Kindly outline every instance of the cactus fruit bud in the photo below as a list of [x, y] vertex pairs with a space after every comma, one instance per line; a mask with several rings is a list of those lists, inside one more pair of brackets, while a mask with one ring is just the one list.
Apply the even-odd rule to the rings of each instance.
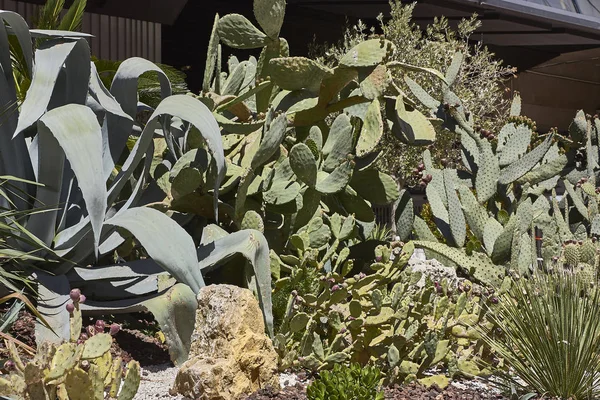
[[81, 369], [87, 372], [90, 368], [90, 362], [86, 360], [82, 360], [80, 364]]
[[70, 291], [70, 297], [73, 302], [78, 302], [80, 299], [81, 293], [80, 289], [75, 288]]
[[90, 337], [94, 336], [97, 332], [94, 326], [90, 325], [86, 327], [86, 332], [88, 336], [89, 337]]
[[117, 334], [120, 331], [121, 327], [119, 324], [114, 323], [112, 324], [111, 324], [109, 333], [113, 336]]
[[11, 371], [15, 369], [15, 363], [13, 361], [9, 360], [7, 360], [4, 364], [4, 369], [7, 371]]
[[82, 342], [87, 340], [88, 339], [88, 335], [85, 333], [81, 333], [80, 337], [79, 338], [80, 342], [81, 340]]
[[337, 285], [334, 285], [331, 289], [332, 292], [335, 292], [341, 289], [340, 286], [336, 284]]
[[419, 171], [423, 171], [425, 169], [425, 165], [422, 163], [420, 163], [417, 168]]
[[86, 296], [83, 294], [81, 294], [79, 298], [79, 303], [81, 304], [85, 303], [86, 299]]
[[73, 303], [70, 303], [66, 304], [66, 309], [71, 315], [74, 312], [75, 308], [74, 304]]
[[380, 262], [382, 261], [382, 257], [383, 256], [379, 255], [375, 257], [376, 262]]
[[492, 305], [493, 304], [498, 304], [499, 300], [498, 298], [494, 296], [494, 297], [491, 298]]
[[106, 325], [104, 321], [102, 320], [98, 320], [95, 322], [95, 326], [94, 326], [97, 332], [100, 333], [104, 332], [105, 327]]

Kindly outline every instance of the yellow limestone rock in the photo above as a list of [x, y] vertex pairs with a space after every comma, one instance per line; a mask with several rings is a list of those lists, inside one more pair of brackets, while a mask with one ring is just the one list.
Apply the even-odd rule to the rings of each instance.
[[198, 306], [189, 360], [180, 367], [172, 392], [198, 400], [238, 400], [261, 388], [269, 386], [279, 388], [277, 364], [278, 360], [270, 338], [265, 333], [264, 319], [258, 303], [250, 290], [230, 285], [211, 285], [201, 289], [198, 295]]

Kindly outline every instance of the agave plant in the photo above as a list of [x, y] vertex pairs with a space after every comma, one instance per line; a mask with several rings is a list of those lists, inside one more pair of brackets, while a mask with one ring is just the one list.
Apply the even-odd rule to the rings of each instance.
[[[254, 268], [245, 270], [249, 284], [258, 294], [268, 327], [272, 330], [269, 259], [266, 241], [259, 232], [248, 230], [226, 235], [215, 227], [204, 231], [199, 248], [190, 236], [174, 219], [147, 205], [152, 203], [155, 184], [150, 175], [156, 143], [173, 141], [174, 132], [199, 134], [199, 145], [210, 157], [210, 173], [215, 201], [226, 170], [220, 131], [212, 114], [200, 101], [189, 96], [171, 95], [171, 85], [165, 74], [153, 63], [140, 58], [127, 59], [118, 67], [109, 90], [103, 84], [91, 59], [89, 46], [83, 33], [30, 30], [22, 17], [12, 12], [0, 11], [4, 27], [0, 31], [0, 64], [4, 72], [0, 77], [0, 103], [3, 107], [17, 102], [17, 94], [10, 56], [9, 35], [14, 35], [23, 55], [27, 71], [33, 78], [19, 112], [8, 113], [0, 128], [0, 173], [21, 179], [0, 203], [5, 206], [11, 202], [23, 213], [41, 206], [55, 207], [48, 212], [30, 214], [23, 223], [27, 237], [45, 247], [41, 259], [14, 268], [32, 274], [38, 285], [38, 309], [48, 322], [50, 329], [38, 323], [36, 335], [38, 341], [68, 338], [68, 314], [64, 308], [73, 284], [91, 294], [81, 310], [88, 313], [127, 312], [144, 309], [151, 311], [160, 323], [169, 344], [173, 360], [178, 364], [187, 357], [196, 306], [195, 295], [204, 284], [203, 273], [215, 268], [225, 259], [241, 252]], [[138, 78], [149, 70], [158, 73], [163, 100], [152, 112], [146, 124], [136, 123], [138, 107]], [[148, 258], [117, 265], [98, 265], [98, 261], [130, 241], [132, 236], [146, 251]], [[34, 52], [31, 37], [47, 38]], [[167, 273], [178, 282], [162, 278]], [[178, 215], [178, 219], [185, 223], [185, 215]]]

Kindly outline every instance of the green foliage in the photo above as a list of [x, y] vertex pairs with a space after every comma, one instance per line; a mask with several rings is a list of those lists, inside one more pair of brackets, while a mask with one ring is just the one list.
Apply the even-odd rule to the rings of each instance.
[[582, 292], [578, 276], [568, 272], [560, 271], [550, 274], [537, 274], [527, 280], [515, 280], [510, 291], [500, 296], [499, 305], [492, 310], [489, 318], [496, 323], [496, 329], [501, 333], [492, 335], [488, 329], [481, 329], [483, 339], [505, 362], [511, 373], [505, 373], [506, 385], [516, 387], [518, 392], [535, 392], [559, 398], [594, 399], [600, 395], [600, 389], [598, 376], [600, 369], [600, 356], [597, 350], [600, 345], [600, 292], [596, 289]]
[[[452, 29], [447, 18], [443, 17], [438, 18], [424, 30], [413, 21], [414, 4], [404, 4], [399, 1], [390, 1], [391, 9], [391, 18], [380, 17], [380, 27], [384, 38], [393, 43], [398, 50], [392, 56], [393, 61], [408, 63], [421, 67], [450, 72], [448, 84], [462, 101], [465, 108], [471, 112], [476, 124], [490, 130], [496, 131], [503, 125], [509, 115], [509, 105], [505, 98], [504, 82], [515, 73], [514, 69], [503, 66], [486, 47], [480, 44], [475, 45], [469, 44], [469, 39], [481, 24], [476, 15], [460, 21], [456, 29]], [[418, 184], [418, 178], [412, 175], [412, 169], [420, 162], [421, 156], [420, 151], [406, 144], [397, 141], [393, 132], [386, 129], [381, 144], [383, 155], [378, 162], [383, 171], [401, 179], [411, 186]], [[359, 42], [366, 39], [375, 32], [375, 28], [370, 29], [360, 21], [357, 25], [345, 30], [343, 39], [335, 45], [315, 45], [311, 53], [326, 65], [333, 65]], [[461, 157], [457, 133], [439, 124], [434, 124], [437, 135], [431, 150], [437, 160], [443, 159], [452, 164], [459, 164]], [[398, 79], [394, 82], [406, 93], [409, 93], [413, 82], [423, 87], [423, 96], [413, 94], [420, 102], [424, 96], [434, 102], [445, 101], [440, 98], [446, 88], [446, 84], [430, 75], [409, 73], [410, 80]], [[457, 52], [462, 53], [465, 61], [459, 68], [452, 67], [453, 58]], [[429, 114], [429, 107], [417, 102], [416, 108], [428, 117], [436, 117]]]
[[[517, 276], [528, 276], [540, 267], [550, 270], [559, 265], [574, 268], [594, 283], [596, 279], [596, 245], [588, 236], [600, 234], [597, 228], [599, 198], [595, 185], [600, 169], [598, 165], [598, 136], [599, 120], [579, 111], [570, 129], [570, 137], [564, 137], [553, 131], [543, 135], [537, 134], [535, 123], [520, 115], [520, 97], [514, 97], [511, 109], [512, 115], [497, 135], [475, 124], [473, 116], [452, 90], [447, 89], [444, 95], [446, 99], [435, 111], [446, 127], [460, 136], [462, 166], [443, 164], [440, 169], [428, 149], [423, 154], [423, 163], [415, 171], [421, 178], [428, 200], [422, 219], [413, 217], [414, 231], [419, 240], [416, 245], [425, 249], [427, 254], [468, 273], [475, 281], [496, 287], [501, 284], [506, 271]], [[396, 215], [410, 213], [408, 202], [403, 201]], [[562, 184], [567, 191], [562, 199], [557, 198], [555, 190]], [[415, 82], [410, 89], [415, 95], [425, 91]], [[453, 69], [459, 68], [460, 56], [456, 56]], [[407, 231], [404, 220], [402, 230]], [[448, 73], [446, 79], [453, 78]], [[421, 99], [424, 104], [429, 100]]]
[[[291, 57], [287, 41], [278, 35], [285, 11], [284, 2], [256, 1], [254, 11], [259, 27], [243, 16], [234, 14], [216, 18], [209, 44], [203, 92], [196, 96], [213, 111], [223, 134], [227, 171], [225, 179], [220, 188], [219, 216], [221, 225], [231, 232], [240, 229], [250, 211], [256, 226], [262, 226], [270, 246], [278, 255], [286, 252], [291, 239], [314, 218], [322, 214], [347, 217], [353, 215], [358, 228], [358, 238], [368, 239], [375, 225], [374, 204], [391, 204], [399, 198], [398, 185], [390, 175], [377, 171], [376, 162], [382, 155], [378, 148], [386, 125], [394, 126], [396, 130], [409, 130], [414, 137], [428, 136], [432, 124], [417, 111], [407, 110], [402, 96], [393, 83], [392, 70], [397, 78], [405, 72], [428, 74], [440, 80], [445, 79], [439, 72], [399, 63], [391, 63], [396, 49], [393, 43], [382, 38], [365, 40], [355, 43], [338, 62], [325, 66], [322, 62], [302, 57]], [[197, 179], [190, 185], [196, 189], [179, 199], [168, 184], [162, 187], [165, 193], [164, 207], [172, 210], [193, 212], [205, 218], [212, 218], [206, 207], [198, 207], [199, 203], [206, 204], [210, 180]], [[221, 70], [223, 51], [221, 43], [233, 48], [262, 48], [259, 58], [240, 60], [234, 55], [228, 58], [226, 71]], [[175, 147], [174, 158], [182, 160], [188, 156]], [[274, 15], [272, 22], [264, 15]], [[384, 106], [391, 101], [394, 107]]]
[[379, 387], [381, 377], [381, 373], [377, 367], [367, 366], [365, 367], [358, 364], [353, 364], [349, 367], [336, 364], [332, 371], [324, 371], [320, 373], [318, 378], [307, 387], [307, 398], [310, 400], [344, 400], [348, 399], [361, 400], [383, 400], [384, 396]]
[[[5, 395], [16, 396], [20, 399], [36, 400], [51, 399], [72, 400], [105, 399], [107, 394], [110, 398], [117, 398], [121, 400], [132, 400], [138, 389], [140, 382], [140, 364], [132, 359], [124, 369], [121, 357], [113, 359], [110, 352], [113, 339], [110, 334], [104, 333], [104, 325], [98, 323], [86, 330], [87, 334], [81, 334], [81, 312], [80, 305], [84, 300], [76, 288], [71, 297], [73, 301], [66, 306], [70, 308], [71, 341], [60, 344], [45, 342], [40, 344], [33, 359], [25, 362], [21, 359], [14, 344], [10, 341], [5, 342], [11, 357], [5, 366], [10, 372], [0, 378], [0, 392]], [[111, 333], [116, 333], [119, 329], [111, 326]]]
[[390, 228], [384, 225], [376, 224], [369, 238], [371, 240], [386, 242], [384, 241], [390, 241], [392, 236], [392, 233]]
[[[353, 261], [349, 260], [340, 269], [336, 268], [321, 277], [319, 291], [300, 295], [296, 290], [290, 295], [285, 316], [274, 342], [282, 360], [281, 368], [300, 367], [318, 371], [330, 369], [336, 365], [356, 362], [362, 365], [374, 364], [385, 372], [387, 382], [407, 382], [417, 379], [424, 385], [436, 384], [444, 388], [448, 383], [448, 378], [457, 375], [469, 377], [490, 373], [479, 368], [479, 359], [486, 355], [473, 324], [481, 323], [488, 326], [483, 305], [495, 302], [493, 295], [466, 281], [459, 284], [446, 278], [437, 281], [405, 268], [415, 245], [395, 243], [393, 247], [378, 246], [375, 251], [375, 262], [366, 269], [370, 274], [360, 272], [352, 277]], [[423, 373], [433, 367], [446, 367], [449, 374], [427, 378]]]
[[[66, 301], [71, 286], [86, 286], [91, 302], [82, 307], [85, 313], [148, 311], [153, 313], [164, 331], [175, 363], [182, 363], [187, 358], [196, 304], [195, 295], [204, 284], [203, 272], [215, 269], [221, 261], [240, 253], [248, 262], [248, 268], [238, 269], [258, 296], [264, 311], [266, 325], [272, 333], [270, 275], [267, 242], [259, 232], [247, 230], [228, 235], [209, 227], [194, 239], [185, 231], [197, 228], [181, 213], [163, 214], [164, 208], [150, 203], [160, 177], [154, 174], [157, 164], [153, 156], [164, 150], [188, 152], [187, 143], [180, 148], [177, 139], [191, 136], [207, 161], [204, 165], [192, 159], [177, 166], [173, 156], [164, 166], [181, 194], [197, 178], [212, 181], [213, 189], [209, 196], [215, 203], [226, 169], [220, 130], [210, 110], [198, 100], [188, 96], [172, 95], [172, 86], [163, 70], [146, 60], [135, 58], [120, 62], [107, 90], [92, 62], [88, 42], [79, 34], [51, 31], [31, 32], [21, 17], [13, 12], [1, 12], [0, 16], [9, 35], [19, 46], [24, 62], [5, 63], [3, 110], [18, 103], [18, 84], [9, 71], [24, 67], [33, 79], [20, 108], [7, 114], [0, 128], [0, 143], [5, 150], [0, 157], [0, 176], [11, 177], [13, 188], [0, 198], [0, 207], [16, 209], [17, 219], [7, 213], [0, 216], [7, 231], [6, 242], [16, 250], [5, 254], [20, 262], [11, 263], [11, 274], [29, 276], [35, 271], [33, 288], [38, 294], [37, 307], [49, 326], [37, 325], [36, 339], [56, 342], [68, 337], [68, 313], [55, 311]], [[138, 80], [148, 72], [158, 76], [161, 101], [155, 108], [138, 106]], [[134, 247], [142, 259], [115, 264], [122, 254], [131, 254]], [[32, 35], [44, 35], [44, 45], [34, 48]], [[8, 59], [13, 47], [5, 46], [0, 49]], [[162, 130], [161, 139], [154, 140], [157, 130]], [[140, 284], [122, 285], [128, 279]], [[140, 118], [140, 111], [149, 111], [147, 116]], [[95, 265], [90, 269], [79, 265]]]

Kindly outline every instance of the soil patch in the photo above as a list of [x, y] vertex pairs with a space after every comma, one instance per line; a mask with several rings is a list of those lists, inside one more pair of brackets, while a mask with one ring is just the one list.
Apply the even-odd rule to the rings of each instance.
[[[500, 394], [492, 393], [488, 390], [482, 389], [458, 388], [451, 385], [443, 390], [435, 386], [428, 388], [413, 383], [413, 384], [385, 388], [385, 400], [509, 400], [509, 398]], [[296, 384], [295, 386], [287, 387], [280, 391], [269, 388], [262, 389], [248, 397], [247, 400], [307, 400], [305, 387], [301, 384]]]

